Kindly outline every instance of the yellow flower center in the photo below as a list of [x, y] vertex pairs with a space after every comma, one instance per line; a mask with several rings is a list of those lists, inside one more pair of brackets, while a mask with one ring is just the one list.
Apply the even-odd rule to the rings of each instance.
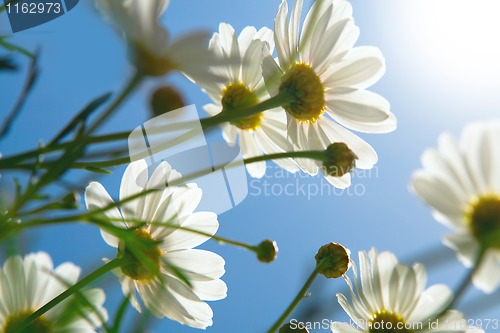
[[400, 317], [402, 316], [382, 311], [373, 316], [368, 323], [368, 331], [371, 333], [411, 333], [414, 331], [408, 327], [410, 326]]
[[156, 243], [152, 240], [150, 234], [146, 231], [141, 229], [135, 230], [135, 234], [145, 242], [141, 242], [141, 244], [149, 242], [148, 245], [140, 249], [143, 255], [147, 258], [139, 257], [124, 244], [120, 244], [118, 251], [118, 255], [122, 260], [123, 264], [121, 265], [121, 269], [124, 274], [134, 280], [141, 281], [146, 281], [154, 279], [155, 275], [155, 269], [158, 269], [160, 265], [160, 257], [162, 253], [157, 247]]
[[280, 93], [285, 91], [296, 97], [296, 100], [288, 105], [283, 107], [286, 111], [298, 120], [304, 122], [314, 123], [324, 113], [325, 105], [324, 87], [319, 78], [310, 66], [302, 63], [297, 63], [281, 77], [281, 84], [279, 88]]
[[469, 204], [469, 206], [466, 211], [466, 216], [473, 234], [477, 240], [487, 247], [492, 247], [500, 249], [500, 196], [495, 194], [480, 197]]
[[[227, 85], [223, 92], [223, 96], [221, 101], [224, 112], [229, 112], [231, 113], [238, 112], [244, 109], [258, 104], [258, 99], [254, 92], [241, 83]], [[254, 130], [260, 127], [260, 123], [262, 118], [262, 113], [260, 113], [255, 115], [237, 120], [230, 121], [231, 124], [243, 130]]]
[[[50, 322], [46, 320], [43, 316], [40, 316], [26, 327], [20, 330], [15, 331], [21, 333], [49, 333], [53, 332], [52, 326]], [[28, 311], [10, 316], [6, 319], [2, 332], [5, 333], [11, 331], [18, 326], [31, 315], [35, 311]]]

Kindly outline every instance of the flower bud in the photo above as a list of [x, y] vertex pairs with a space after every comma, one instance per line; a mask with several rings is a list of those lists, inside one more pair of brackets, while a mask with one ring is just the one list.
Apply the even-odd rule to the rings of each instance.
[[332, 242], [321, 247], [315, 257], [317, 264], [318, 273], [323, 275], [327, 278], [336, 278], [340, 277], [346, 273], [349, 268], [349, 257], [350, 251], [342, 246], [341, 244], [335, 243]]
[[278, 249], [277, 245], [275, 241], [267, 240], [265, 240], [258, 245], [256, 249], [257, 253], [258, 260], [265, 263], [269, 263], [275, 260], [277, 256]]
[[345, 174], [351, 171], [355, 166], [356, 159], [358, 158], [356, 154], [350, 150], [346, 144], [342, 142], [336, 142], [328, 146], [326, 150], [326, 158], [323, 163], [326, 173], [330, 176], [337, 177], [341, 177]]
[[308, 333], [309, 331], [304, 327], [302, 327], [303, 325], [299, 328], [300, 325], [297, 323], [295, 324], [295, 328], [292, 328], [292, 325], [289, 323], [287, 323], [279, 329], [279, 333]]
[[80, 200], [80, 195], [75, 192], [71, 192], [62, 198], [62, 199], [60, 203], [60, 209], [77, 209], [78, 207], [78, 203]]
[[181, 108], [185, 106], [185, 103], [183, 98], [177, 90], [170, 86], [162, 86], [154, 91], [153, 95], [151, 97], [151, 108], [152, 112], [155, 117], [163, 114], [167, 112]]

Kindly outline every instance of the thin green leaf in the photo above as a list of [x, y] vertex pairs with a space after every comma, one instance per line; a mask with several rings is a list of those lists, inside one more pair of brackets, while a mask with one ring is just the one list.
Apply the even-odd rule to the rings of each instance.
[[19, 114], [28, 96], [31, 91], [39, 73], [37, 62], [38, 56], [33, 57], [25, 84], [17, 101], [7, 118], [4, 121], [4, 123], [0, 132], [0, 140], [7, 134], [12, 124], [15, 119]]
[[86, 168], [85, 166], [85, 170], [97, 173], [108, 174], [112, 174], [112, 172], [108, 170], [103, 169], [91, 166], [87, 166]]
[[84, 123], [89, 116], [103, 104], [108, 101], [112, 94], [113, 93], [107, 93], [101, 96], [100, 96], [93, 100], [81, 110], [55, 138], [50, 142], [48, 146], [52, 146], [58, 143], [62, 139], [73, 131], [79, 123]]
[[0, 36], [0, 46], [1, 46], [8, 50], [13, 52], [17, 52], [33, 60], [36, 58], [36, 55], [29, 51], [17, 45], [11, 43], [5, 40], [10, 36]]

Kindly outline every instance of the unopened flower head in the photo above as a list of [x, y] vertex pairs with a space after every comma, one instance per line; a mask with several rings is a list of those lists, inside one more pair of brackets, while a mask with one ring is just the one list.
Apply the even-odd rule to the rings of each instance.
[[[213, 301], [225, 298], [227, 289], [225, 284], [220, 278], [224, 273], [224, 260], [216, 254], [209, 251], [192, 249], [211, 238], [205, 234], [214, 235], [218, 228], [217, 215], [211, 212], [193, 212], [201, 199], [201, 190], [194, 184], [170, 187], [165, 185], [181, 177], [167, 162], [162, 162], [148, 179], [148, 166], [144, 160], [133, 162], [127, 167], [121, 182], [120, 193], [121, 200], [147, 190], [156, 189], [151, 193], [120, 205], [121, 209], [113, 208], [105, 212], [106, 217], [113, 221], [113, 225], [123, 228], [134, 228], [133, 232], [144, 248], [138, 254], [137, 249], [102, 228], [101, 235], [108, 244], [118, 249], [118, 257], [124, 262], [115, 272], [119, 277], [124, 295], [129, 295], [131, 304], [140, 312], [140, 308], [136, 295], [137, 291], [146, 307], [156, 316], [160, 318], [164, 316], [195, 328], [205, 328], [212, 325], [213, 312], [208, 304], [202, 300]], [[86, 203], [89, 210], [102, 208], [114, 202], [100, 183], [92, 182], [87, 188], [85, 194]], [[189, 280], [190, 286], [179, 276], [178, 271]], [[179, 229], [178, 227], [199, 231], [200, 233]]]
[[[287, 135], [295, 150], [324, 150], [333, 142], [345, 142], [358, 157], [357, 168], [370, 169], [377, 161], [377, 155], [371, 146], [347, 129], [371, 133], [385, 133], [396, 129], [396, 119], [390, 111], [389, 103], [380, 95], [364, 90], [380, 80], [385, 71], [385, 61], [380, 51], [373, 47], [353, 47], [359, 34], [352, 17], [352, 9], [349, 3], [343, 0], [317, 0], [306, 16], [304, 23], [300, 32], [300, 22], [303, 0], [296, 0], [288, 23], [288, 2], [283, 0], [276, 17], [274, 35], [277, 54], [277, 63], [270, 53], [263, 60], [263, 72], [270, 95], [284, 94], [293, 96], [296, 100], [283, 106], [287, 116]], [[326, 178], [331, 184], [339, 188], [347, 188], [350, 184], [350, 173], [332, 176], [322, 165], [320, 161], [298, 158], [297, 162], [304, 171], [312, 175], [316, 174], [319, 167]]]
[[151, 97], [151, 109], [154, 116], [159, 116], [165, 113], [170, 111], [179, 109], [187, 105], [186, 104], [183, 97], [178, 90], [171, 86], [163, 86], [156, 89], [153, 93]]
[[257, 252], [258, 260], [262, 262], [269, 263], [275, 260], [277, 256], [278, 251], [278, 247], [275, 241], [267, 240], [266, 240], [262, 242], [257, 246]]
[[474, 123], [465, 127], [459, 141], [447, 133], [441, 134], [438, 140], [438, 149], [427, 149], [421, 157], [423, 169], [415, 172], [412, 182], [412, 188], [416, 194], [432, 208], [434, 217], [440, 222], [454, 229], [456, 233], [445, 236], [443, 242], [448, 246], [457, 251], [458, 259], [468, 267], [473, 266], [482, 247], [485, 251], [482, 260], [472, 279], [475, 286], [485, 292], [490, 293], [497, 289], [500, 284], [500, 129], [500, 120]]
[[[204, 109], [211, 117], [221, 112], [236, 113], [255, 105], [269, 98], [263, 79], [261, 66], [264, 55], [274, 50], [273, 32], [265, 27], [257, 31], [254, 27], [245, 27], [238, 37], [230, 24], [220, 23], [219, 32], [214, 34], [210, 41], [209, 49], [227, 61], [228, 65], [212, 67], [213, 73], [228, 79], [216, 83], [205, 80], [195, 80], [211, 98], [215, 104], [204, 105]], [[221, 125], [224, 139], [231, 144], [239, 143], [243, 158], [249, 158], [274, 153], [290, 151], [292, 147], [286, 139], [286, 116], [279, 107], [258, 114], [233, 121]], [[252, 177], [260, 178], [264, 176], [266, 169], [266, 161], [248, 164], [246, 168]], [[276, 163], [291, 172], [296, 172], [299, 167], [290, 159], [276, 159]]]
[[344, 143], [332, 143], [326, 150], [326, 159], [323, 163], [323, 167], [325, 168], [325, 173], [333, 177], [341, 177], [350, 172], [356, 166], [356, 162], [357, 158], [356, 154], [350, 150], [348, 146]]
[[145, 75], [156, 76], [162, 76], [173, 70], [181, 71], [190, 78], [201, 78], [207, 80], [217, 80], [218, 78], [208, 72], [208, 66], [213, 65], [220, 62], [215, 55], [206, 48], [206, 42], [210, 34], [204, 32], [192, 33], [173, 41], [169, 39], [168, 32], [161, 24], [159, 20], [169, 4], [169, 0], [96, 0], [97, 7], [104, 16], [112, 21], [123, 33], [129, 45], [132, 61], [139, 71]]
[[[450, 310], [440, 316], [454, 297], [451, 291], [446, 285], [436, 285], [426, 288], [427, 277], [425, 267], [419, 263], [409, 266], [398, 262], [397, 258], [390, 252], [377, 253], [374, 248], [367, 253], [363, 251], [359, 251], [359, 269], [361, 284], [358, 278], [358, 267], [353, 263], [354, 286], [349, 277], [345, 276], [351, 298], [351, 304], [343, 294], [338, 293], [337, 298], [339, 303], [352, 320], [358, 326], [357, 330], [347, 323], [336, 322], [332, 323], [332, 331], [336, 333], [369, 332], [394, 332], [409, 333], [422, 330], [429, 331], [429, 320], [437, 321], [436, 331], [446, 330], [446, 323], [453, 322], [458, 322], [465, 319], [461, 312]], [[470, 332], [475, 331], [466, 326], [462, 329], [457, 327], [452, 330], [455, 332]], [[483, 332], [478, 328], [475, 332]]]
[[[8, 258], [0, 272], [0, 279], [2, 283], [2, 292], [0, 296], [0, 306], [2, 310], [0, 317], [0, 327], [2, 332], [7, 332], [19, 327], [30, 315], [78, 281], [81, 269], [71, 263], [63, 263], [54, 269], [51, 258], [44, 251], [27, 255], [23, 258], [17, 255]], [[19, 332], [51, 333], [56, 332], [95, 332], [107, 319], [107, 313], [103, 306], [105, 295], [101, 289], [89, 289], [81, 292], [78, 296], [74, 295], [60, 303], [35, 320]]]
[[340, 244], [332, 242], [321, 247], [315, 257], [317, 265], [318, 272], [323, 275], [327, 278], [337, 278], [342, 276], [348, 271], [350, 264], [350, 258], [349, 260], [350, 251], [344, 247]]

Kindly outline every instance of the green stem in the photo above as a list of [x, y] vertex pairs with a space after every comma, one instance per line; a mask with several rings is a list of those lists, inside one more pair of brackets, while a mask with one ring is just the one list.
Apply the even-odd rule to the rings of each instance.
[[138, 86], [142, 81], [144, 77], [142, 73], [136, 72], [116, 99], [108, 108], [94, 123], [87, 131], [87, 137], [93, 132], [111, 115]]
[[278, 330], [283, 323], [291, 313], [295, 309], [298, 304], [305, 296], [312, 283], [318, 274], [320, 265], [318, 264], [316, 268], [312, 273], [304, 285], [295, 298], [289, 306], [285, 311], [273, 325], [266, 333], [272, 333]]
[[137, 319], [135, 324], [133, 325], [134, 329], [130, 332], [137, 333], [142, 333], [147, 331], [146, 328], [150, 323], [153, 316], [151, 312], [147, 309], [145, 309], [144, 313], [139, 315]]
[[247, 249], [256, 253], [257, 253], [257, 246], [253, 246], [242, 242], [230, 240], [230, 239], [225, 238], [200, 231], [197, 230], [184, 227], [165, 224], [159, 223], [153, 223], [147, 222], [147, 224], [163, 226], [172, 228], [189, 232], [205, 236], [213, 239], [218, 242], [230, 244], [239, 247], [246, 249]]
[[[269, 160], [288, 158], [308, 158], [323, 161], [325, 158], [325, 150], [320, 151], [301, 151], [278, 153], [270, 154], [246, 159], [242, 159], [244, 164], [249, 164]], [[108, 161], [88, 162], [76, 162], [71, 165], [71, 169], [86, 169], [90, 167], [95, 168], [104, 168], [117, 166], [130, 163], [130, 161], [144, 158], [148, 156], [149, 152], [145, 151], [146, 152], [139, 153], [130, 157], [124, 157]], [[228, 165], [215, 166], [214, 171], [212, 168], [194, 173], [180, 179], [177, 183], [196, 178], [206, 175], [220, 169], [228, 167]], [[56, 162], [52, 161], [40, 163], [36, 166], [42, 169], [49, 169], [53, 167]], [[22, 164], [17, 167], [28, 170], [32, 170], [35, 166], [32, 164]], [[234, 165], [230, 164], [229, 167]]]
[[444, 312], [443, 310], [443, 315], [447, 311], [454, 308], [461, 297], [462, 297], [469, 286], [472, 280], [473, 275], [477, 272], [486, 251], [482, 246], [479, 251], [473, 266], [466, 275], [463, 279], [454, 293], [454, 297], [452, 301], [448, 306]]
[[[270, 109], [286, 105], [296, 100], [294, 96], [282, 93], [251, 107], [241, 110], [230, 112], [222, 112], [212, 117], [202, 119], [199, 121], [203, 129], [213, 127], [225, 122], [242, 119]], [[0, 169], [30, 169], [32, 164], [16, 165], [16, 164], [25, 160], [39, 156], [39, 155], [56, 151], [63, 149], [74, 143], [70, 141], [51, 146], [33, 150], [16, 155], [0, 159]], [[125, 90], [115, 102], [94, 125], [89, 131], [91, 131], [109, 116], [118, 105], [123, 101], [126, 96], [140, 82], [141, 77], [137, 74], [130, 82]], [[99, 136], [87, 136], [82, 139], [82, 143], [91, 144], [103, 143], [127, 139], [131, 132], [119, 132], [111, 134]], [[175, 130], [186, 129], [190, 129], [194, 130], [194, 126], [198, 121], [187, 121], [189, 122], [170, 124], [151, 128], [147, 130], [152, 134]], [[109, 161], [97, 162], [99, 166], [95, 167], [109, 167], [128, 163], [131, 157], [125, 157]], [[145, 153], [139, 153], [134, 157], [141, 158]], [[171, 145], [166, 145], [158, 148], [167, 149]], [[79, 168], [85, 168], [83, 161]]]
[[297, 100], [295, 96], [290, 94], [286, 92], [282, 92], [277, 95], [267, 100], [253, 106], [246, 108], [242, 110], [227, 112], [222, 112], [212, 117], [199, 120], [203, 129], [215, 126], [225, 122], [233, 121], [249, 117], [270, 109], [287, 105]]
[[[55, 145], [51, 146], [47, 146], [40, 148], [34, 149], [26, 152], [0, 159], [0, 169], [7, 169], [15, 167], [17, 169], [28, 169], [20, 165], [15, 165], [18, 163], [28, 159], [35, 158], [40, 155], [58, 151], [64, 149], [73, 144], [72, 140]], [[121, 132], [110, 134], [98, 136], [92, 136], [88, 137], [83, 140], [85, 144], [91, 144], [104, 143], [121, 140], [127, 139], [131, 132]]]
[[115, 316], [114, 323], [112, 327], [109, 331], [109, 333], [119, 333], [120, 328], [122, 320], [124, 316], [126, 310], [129, 303], [129, 297], [125, 297], [121, 304], [120, 305]]
[[10, 43], [5, 40], [7, 38], [4, 36], [0, 36], [0, 46], [1, 46], [10, 51], [18, 52], [19, 53], [31, 59], [35, 59], [35, 55], [29, 51], [17, 45]]
[[17, 332], [21, 331], [30, 325], [34, 321], [38, 318], [69, 297], [79, 290], [115, 268], [119, 267], [120, 263], [119, 259], [114, 259], [96, 270], [85, 277], [74, 285], [69, 288], [37, 310], [21, 323], [16, 327], [13, 328], [11, 332]]

